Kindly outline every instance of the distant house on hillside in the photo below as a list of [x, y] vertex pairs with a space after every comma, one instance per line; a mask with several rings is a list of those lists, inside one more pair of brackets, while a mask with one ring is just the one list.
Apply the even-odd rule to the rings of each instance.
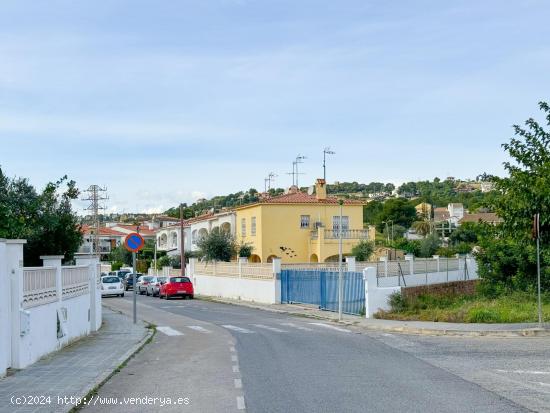
[[483, 213], [466, 214], [459, 222], [460, 225], [466, 222], [472, 222], [476, 223], [483, 222], [491, 224], [496, 225], [504, 221], [499, 216], [498, 218], [497, 214], [489, 212], [481, 212]]

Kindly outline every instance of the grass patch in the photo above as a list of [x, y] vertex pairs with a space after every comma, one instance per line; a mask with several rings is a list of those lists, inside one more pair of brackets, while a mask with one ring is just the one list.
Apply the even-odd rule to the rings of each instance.
[[[479, 294], [470, 296], [449, 296], [421, 295], [412, 299], [406, 299], [398, 293], [391, 296], [389, 300], [392, 309], [388, 311], [380, 311], [373, 316], [382, 319], [427, 321], [446, 322], [475, 323], [521, 323], [538, 322], [536, 294], [521, 292], [513, 292], [493, 298], [489, 298]], [[550, 293], [543, 295], [543, 320], [550, 321]]]

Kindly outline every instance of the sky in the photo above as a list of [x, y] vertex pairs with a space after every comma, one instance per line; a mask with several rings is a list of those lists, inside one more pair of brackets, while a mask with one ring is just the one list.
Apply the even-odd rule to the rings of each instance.
[[513, 136], [512, 125], [540, 115], [537, 104], [550, 96], [550, 2], [543, 0], [506, 1], [500, 0], [473, 1], [267, 0], [216, 0], [176, 1], [112, 0], [106, 1], [0, 0], [0, 166], [7, 176], [27, 177], [38, 189], [66, 174], [82, 188], [97, 184], [108, 187], [108, 212], [160, 212], [183, 202], [255, 188], [262, 191], [266, 175], [276, 173], [275, 187], [290, 187], [292, 162], [298, 154], [308, 157], [300, 167], [300, 185], [309, 185], [322, 175], [323, 148], [329, 146], [337, 153], [327, 160], [327, 181], [396, 182], [441, 177], [473, 178], [483, 172], [503, 175], [502, 162], [507, 159], [501, 145]]

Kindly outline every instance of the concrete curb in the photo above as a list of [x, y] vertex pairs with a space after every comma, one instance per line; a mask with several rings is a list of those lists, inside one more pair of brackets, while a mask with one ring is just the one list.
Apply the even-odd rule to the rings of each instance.
[[198, 299], [226, 304], [241, 306], [259, 310], [320, 320], [330, 321], [337, 324], [341, 324], [354, 327], [362, 330], [392, 332], [395, 333], [420, 335], [437, 336], [474, 337], [491, 337], [500, 338], [523, 337], [543, 337], [550, 336], [550, 329], [544, 328], [527, 328], [515, 330], [467, 330], [437, 329], [410, 327], [406, 325], [400, 326], [362, 325], [359, 320], [355, 321], [348, 320], [338, 321], [331, 317], [323, 317], [322, 315], [271, 308], [254, 304], [227, 300], [215, 297], [203, 296], [196, 296]]
[[[116, 360], [112, 367], [102, 373], [92, 382], [84, 388], [79, 391], [75, 396], [83, 399], [89, 396], [93, 392], [105, 384], [113, 375], [117, 373], [119, 366], [125, 364], [146, 346], [155, 334], [155, 330], [144, 326], [147, 331], [144, 337], [134, 345], [125, 353]], [[65, 412], [77, 412], [85, 405], [81, 404], [73, 407], [68, 406], [61, 411]], [[103, 305], [112, 311], [117, 313], [124, 314], [118, 310], [108, 306], [109, 305]]]

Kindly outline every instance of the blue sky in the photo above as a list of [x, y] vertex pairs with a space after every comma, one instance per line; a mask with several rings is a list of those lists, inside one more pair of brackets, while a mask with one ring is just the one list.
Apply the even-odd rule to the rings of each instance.
[[263, 179], [271, 170], [279, 175], [274, 185], [289, 187], [293, 158], [299, 153], [307, 156], [300, 179], [305, 184], [322, 175], [322, 148], [330, 145], [337, 154], [329, 158], [328, 181], [405, 181], [449, 176], [474, 177], [481, 172], [501, 174], [505, 155], [499, 145], [513, 136], [511, 125], [538, 114], [537, 101], [550, 99], [550, 65], [550, 2], [542, 0], [512, 1], [436, 1], [208, 0], [163, 2], [134, 0], [86, 1], [5, 1], [0, 2], [0, 164], [7, 175], [27, 176], [38, 187], [67, 173], [82, 188], [94, 183], [108, 186], [110, 211], [163, 210], [175, 204], [252, 187], [263, 189]]

